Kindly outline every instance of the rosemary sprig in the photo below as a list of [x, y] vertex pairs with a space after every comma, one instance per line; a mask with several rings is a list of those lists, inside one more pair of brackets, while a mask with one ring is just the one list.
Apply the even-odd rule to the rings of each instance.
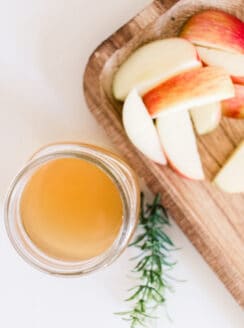
[[134, 246], [140, 249], [140, 254], [132, 260], [139, 259], [132, 272], [135, 274], [138, 280], [138, 285], [131, 289], [132, 293], [126, 301], [134, 302], [133, 303], [132, 309], [126, 312], [116, 313], [120, 315], [126, 320], [130, 321], [130, 327], [133, 328], [140, 326], [146, 327], [147, 318], [156, 319], [154, 315], [158, 308], [165, 303], [165, 292], [167, 288], [172, 289], [166, 272], [176, 264], [169, 261], [169, 253], [173, 248], [174, 244], [163, 230], [164, 226], [169, 225], [169, 218], [165, 209], [160, 203], [160, 195], [157, 195], [151, 205], [144, 206], [144, 196], [142, 193], [141, 198], [140, 224], [142, 228], [142, 233], [139, 234], [135, 240], [130, 246]]

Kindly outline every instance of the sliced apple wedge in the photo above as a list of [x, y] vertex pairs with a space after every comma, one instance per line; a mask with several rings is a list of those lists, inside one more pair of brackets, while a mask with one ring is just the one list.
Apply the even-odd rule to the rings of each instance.
[[204, 175], [200, 158], [197, 147], [196, 140], [194, 132], [189, 113], [188, 111], [183, 111], [176, 113], [171, 113], [162, 117], [157, 118], [156, 125], [162, 145], [169, 163], [176, 172], [182, 176], [187, 178], [196, 180], [200, 180], [204, 179]]
[[218, 173], [214, 179], [213, 182], [221, 189], [227, 192], [234, 193], [239, 193], [244, 192], [244, 139]]
[[244, 85], [244, 76], [233, 76], [231, 77], [232, 79], [233, 83]]
[[202, 61], [206, 64], [211, 66], [215, 66], [225, 68], [226, 72], [232, 76], [240, 77], [244, 76], [244, 54], [240, 54], [230, 53], [225, 51], [200, 47], [196, 47], [199, 55]]
[[221, 102], [222, 106], [222, 111], [223, 115], [229, 117], [234, 118], [238, 118], [243, 119], [244, 117], [244, 85], [242, 85], [234, 84], [235, 92], [235, 96], [232, 98], [225, 100]]
[[199, 135], [201, 135], [209, 133], [213, 131], [219, 125], [221, 118], [221, 106], [220, 102], [209, 104], [198, 107], [192, 108], [190, 111], [191, 116], [196, 130]]
[[113, 90], [114, 97], [119, 100], [124, 100], [132, 88], [136, 88], [141, 95], [162, 81], [182, 72], [193, 68], [202, 66], [200, 61], [199, 61], [195, 47], [188, 41], [181, 38], [170, 38], [168, 39], [160, 40], [151, 42], [135, 50], [129, 57], [120, 67], [115, 75], [112, 88]]
[[210, 10], [202, 11], [191, 17], [184, 26], [180, 36], [185, 38], [190, 41], [197, 46], [201, 46], [211, 48], [224, 50], [228, 52], [236, 53], [240, 53], [244, 54], [244, 23], [236, 17], [225, 12], [218, 10], [214, 10]]
[[168, 112], [185, 110], [199, 106], [210, 104], [221, 100], [230, 98], [234, 96], [234, 88], [231, 79], [223, 69], [218, 67], [202, 67], [186, 72], [182, 73], [162, 83], [144, 95], [143, 100], [150, 114], [154, 118], [163, 115]]
[[123, 123], [126, 132], [129, 138], [134, 145], [146, 156], [152, 160], [160, 164], [165, 165], [166, 163], [166, 159], [158, 136], [157, 131], [151, 118], [148, 113], [146, 108], [136, 90], [134, 88], [129, 94], [124, 103], [122, 115]]

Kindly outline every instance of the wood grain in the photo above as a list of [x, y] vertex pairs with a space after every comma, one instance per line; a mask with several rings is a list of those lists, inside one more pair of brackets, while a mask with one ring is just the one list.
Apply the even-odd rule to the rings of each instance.
[[87, 65], [84, 78], [84, 92], [89, 108], [106, 131], [108, 135], [139, 176], [143, 177], [150, 189], [155, 193], [160, 192], [163, 196], [163, 203], [178, 224], [223, 282], [240, 305], [244, 306], [244, 194], [232, 195], [221, 192], [209, 182], [236, 146], [244, 137], [244, 120], [223, 119], [219, 128], [210, 135], [203, 136], [198, 138], [198, 144], [208, 180], [204, 182], [195, 182], [180, 178], [167, 167], [161, 167], [146, 158], [134, 148], [125, 134], [121, 120], [121, 103], [114, 100], [111, 91], [111, 85], [115, 71], [130, 53], [139, 46], [151, 40], [167, 37], [176, 36], [187, 19], [195, 13], [205, 8], [219, 8], [231, 13], [244, 20], [244, 0], [236, 0], [232, 3], [228, 0], [195, 0], [168, 0], [162, 1], [156, 0], [99, 46], [91, 56]]

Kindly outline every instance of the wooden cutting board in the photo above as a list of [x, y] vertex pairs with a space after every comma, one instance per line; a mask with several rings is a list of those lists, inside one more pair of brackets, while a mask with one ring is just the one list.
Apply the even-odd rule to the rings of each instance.
[[196, 182], [187, 180], [180, 177], [167, 167], [160, 166], [145, 158], [129, 141], [124, 131], [121, 120], [121, 110], [122, 104], [114, 100], [111, 91], [111, 85], [114, 73], [118, 67], [133, 50], [144, 43], [155, 39], [176, 36], [187, 19], [193, 14], [206, 8], [219, 8], [229, 12], [244, 20], [244, 0], [231, 1], [227, 0], [194, 0], [169, 0], [161, 1], [157, 0], [150, 5], [100, 45], [91, 56], [87, 65], [84, 78], [84, 91], [88, 106], [98, 121], [104, 128], [110, 138], [133, 168], [145, 181], [151, 190], [155, 193], [160, 192], [163, 196], [163, 203], [178, 224], [223, 282], [238, 302], [244, 307], [244, 194], [232, 195], [222, 192], [209, 182], [239, 142], [244, 139], [244, 120], [223, 119], [220, 126], [213, 133], [198, 138], [198, 144], [207, 179], [205, 182]]

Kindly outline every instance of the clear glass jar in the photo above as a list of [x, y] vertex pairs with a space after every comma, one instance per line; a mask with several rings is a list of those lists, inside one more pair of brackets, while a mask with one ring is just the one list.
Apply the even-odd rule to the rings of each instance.
[[[27, 164], [18, 174], [13, 181], [6, 198], [4, 212], [6, 229], [10, 240], [14, 247], [24, 260], [42, 271], [52, 274], [68, 276], [79, 276], [96, 270], [109, 265], [119, 256], [129, 243], [137, 224], [139, 215], [140, 195], [137, 179], [131, 168], [117, 156], [103, 149], [88, 144], [64, 143], [50, 145], [38, 151]], [[120, 193], [123, 204], [123, 217], [121, 229], [116, 239], [110, 248], [106, 250], [103, 254], [85, 261], [74, 262], [59, 260], [50, 257], [39, 249], [35, 245], [28, 236], [23, 226], [20, 214], [20, 201], [24, 187], [36, 170], [49, 161], [66, 157], [74, 157], [89, 161], [93, 163], [102, 169], [112, 178]]]

